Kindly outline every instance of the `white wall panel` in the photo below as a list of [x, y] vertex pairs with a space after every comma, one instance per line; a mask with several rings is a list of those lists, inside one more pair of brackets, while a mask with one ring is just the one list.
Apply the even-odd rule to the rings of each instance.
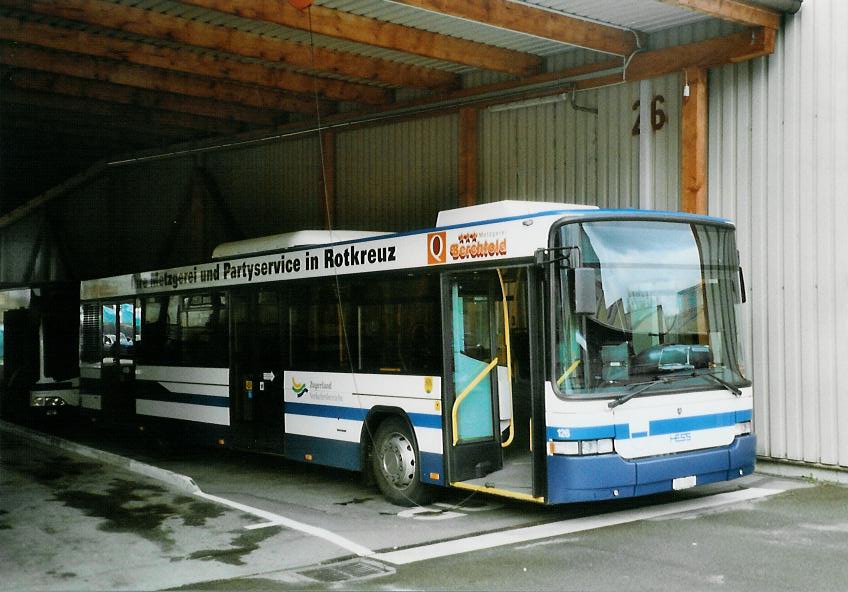
[[841, 337], [848, 332], [845, 297], [848, 292], [848, 273], [844, 265], [848, 249], [841, 237], [848, 235], [848, 207], [841, 191], [848, 183], [848, 112], [840, 104], [848, 89], [848, 40], [834, 24], [848, 22], [848, 4], [839, 0], [806, 1], [797, 15], [787, 17], [774, 54], [767, 59], [713, 70], [710, 79], [710, 213], [734, 218], [739, 226], [740, 248], [748, 277], [750, 322], [749, 343], [755, 386], [755, 414], [761, 455], [827, 465], [848, 466], [848, 380], [845, 375], [848, 346]]

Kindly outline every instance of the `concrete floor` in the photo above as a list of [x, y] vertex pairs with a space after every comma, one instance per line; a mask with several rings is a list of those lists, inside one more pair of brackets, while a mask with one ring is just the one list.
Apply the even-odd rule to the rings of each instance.
[[[756, 476], [730, 483], [644, 499], [548, 508], [447, 491], [437, 506], [408, 510], [389, 505], [356, 475], [267, 457], [202, 449], [157, 447], [139, 436], [84, 429], [64, 436], [192, 477], [206, 497], [72, 451], [38, 443], [26, 436], [0, 429], [0, 547], [3, 558], [0, 590], [247, 589], [416, 589], [495, 590], [532, 589], [587, 590], [634, 589], [845, 590], [848, 582], [848, 488]], [[591, 525], [568, 534], [508, 542], [519, 530], [585, 523]], [[775, 495], [706, 508], [710, 500], [764, 489], [783, 490]], [[485, 532], [499, 546], [461, 553], [463, 542]], [[416, 554], [441, 541], [456, 551], [434, 559], [418, 560]], [[399, 564], [385, 560], [393, 550], [407, 548], [411, 563]], [[688, 503], [694, 508], [681, 513], [677, 506]], [[357, 557], [357, 549], [375, 553]]]

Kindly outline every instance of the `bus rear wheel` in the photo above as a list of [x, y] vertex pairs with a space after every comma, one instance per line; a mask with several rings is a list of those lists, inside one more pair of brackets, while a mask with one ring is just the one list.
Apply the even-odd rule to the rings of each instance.
[[382, 422], [376, 432], [372, 457], [372, 467], [375, 478], [380, 489], [387, 500], [396, 505], [411, 506], [429, 503], [430, 497], [430, 489], [420, 481], [419, 453], [408, 424], [398, 417], [391, 417]]

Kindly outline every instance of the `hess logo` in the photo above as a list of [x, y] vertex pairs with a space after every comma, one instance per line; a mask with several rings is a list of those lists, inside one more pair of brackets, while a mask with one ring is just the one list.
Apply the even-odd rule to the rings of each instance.
[[427, 234], [427, 258], [428, 264], [442, 264], [446, 262], [446, 256], [447, 252], [446, 245], [446, 232], [435, 232]]

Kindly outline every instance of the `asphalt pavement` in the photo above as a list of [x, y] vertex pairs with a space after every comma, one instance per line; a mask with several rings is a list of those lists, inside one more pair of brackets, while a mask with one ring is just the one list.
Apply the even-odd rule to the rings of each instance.
[[848, 583], [848, 488], [805, 481], [773, 478], [758, 474], [732, 482], [648, 498], [550, 508], [447, 490], [432, 507], [402, 509], [387, 503], [359, 475], [272, 457], [164, 444], [140, 435], [81, 427], [58, 429], [63, 440], [13, 427], [0, 429], [0, 545], [3, 569], [0, 590], [290, 590], [294, 589], [559, 590], [845, 590]]

